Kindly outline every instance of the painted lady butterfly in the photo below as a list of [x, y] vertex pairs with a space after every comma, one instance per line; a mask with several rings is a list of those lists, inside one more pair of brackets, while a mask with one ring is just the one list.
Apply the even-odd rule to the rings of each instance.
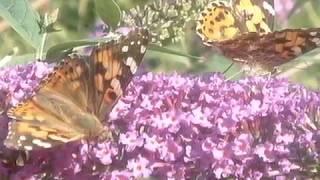
[[31, 150], [43, 148], [48, 148], [65, 143], [81, 139], [102, 138], [111, 139], [111, 132], [103, 126], [101, 120], [105, 119], [106, 115], [112, 108], [127, 87], [142, 60], [145, 53], [149, 37], [147, 30], [136, 28], [125, 35], [121, 35], [116, 39], [98, 46], [94, 48], [90, 57], [70, 56], [64, 59], [45, 80], [41, 82], [39, 87], [34, 96], [29, 98], [15, 107], [8, 110], [7, 115], [13, 119], [9, 124], [9, 131], [6, 139], [4, 143], [8, 148], [23, 150]]
[[298, 29], [287, 29], [279, 31], [271, 32], [273, 27], [273, 19], [275, 12], [273, 9], [273, 1], [259, 0], [235, 0], [229, 5], [220, 1], [213, 3], [203, 11], [198, 20], [197, 27], [197, 33], [202, 39], [206, 45], [216, 47], [220, 50], [222, 54], [236, 62], [255, 68], [269, 71], [273, 71], [275, 67], [283, 64], [292, 60], [298, 56], [314, 49], [320, 46], [320, 28]]

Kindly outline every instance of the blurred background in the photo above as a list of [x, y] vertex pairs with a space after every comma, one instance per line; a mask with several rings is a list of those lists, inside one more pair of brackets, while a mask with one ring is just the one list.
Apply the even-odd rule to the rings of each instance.
[[[223, 72], [230, 65], [231, 61], [221, 56], [217, 55], [214, 50], [204, 47], [198, 37], [194, 32], [196, 16], [209, 0], [197, 1], [196, 6], [188, 7], [188, 2], [193, 0], [166, 0], [176, 3], [177, 9], [181, 9], [184, 13], [178, 12], [179, 19], [173, 19], [172, 24], [165, 21], [159, 26], [168, 28], [161, 28], [161, 32], [154, 32], [156, 37], [162, 37], [156, 42], [162, 46], [189, 56], [189, 57], [154, 51], [148, 51], [145, 60], [144, 66], [148, 71], [163, 72], [171, 72], [175, 71], [183, 73]], [[33, 8], [41, 14], [52, 12], [59, 7], [59, 14], [56, 27], [59, 31], [49, 34], [46, 45], [46, 49], [59, 43], [99, 36], [99, 31], [104, 31], [103, 25], [96, 12], [94, 1], [90, 0], [29, 0]], [[320, 27], [320, 0], [275, 0], [276, 17], [275, 30], [287, 28], [297, 28]], [[298, 58], [294, 61], [286, 64], [281, 67], [284, 76], [295, 82], [303, 84], [308, 87], [313, 89], [318, 90], [320, 86], [320, 48], [317, 49]], [[7, 55], [13, 55], [17, 58], [26, 59], [34, 59], [35, 49], [28, 44], [9, 26], [7, 22], [0, 18], [0, 60]], [[138, 5], [143, 9], [148, 0], [115, 0], [119, 5], [121, 9], [131, 12], [131, 15], [140, 15], [135, 11], [128, 11]], [[173, 17], [177, 15], [175, 11], [170, 10], [171, 7], [165, 8], [161, 7], [158, 9], [147, 9], [147, 11], [165, 11], [166, 14]], [[225, 75], [230, 76], [239, 71], [239, 67], [235, 65]], [[149, 0], [150, 3], [161, 4], [164, 0]], [[130, 13], [123, 16], [130, 17]], [[124, 19], [123, 24], [127, 24]], [[169, 34], [180, 37], [174, 37]], [[158, 27], [153, 29], [160, 29]]]

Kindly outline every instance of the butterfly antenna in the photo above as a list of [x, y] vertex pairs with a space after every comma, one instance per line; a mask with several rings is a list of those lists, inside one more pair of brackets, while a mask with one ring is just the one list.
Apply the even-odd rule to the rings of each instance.
[[233, 61], [223, 72], [223, 74], [227, 73], [231, 68], [234, 64]]
[[232, 75], [225, 80], [227, 81], [232, 80], [232, 79], [240, 74], [244, 73], [244, 70], [241, 70], [237, 72]]

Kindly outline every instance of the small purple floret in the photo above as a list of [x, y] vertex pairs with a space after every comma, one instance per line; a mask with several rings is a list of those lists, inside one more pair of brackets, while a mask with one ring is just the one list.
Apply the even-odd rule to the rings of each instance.
[[[105, 179], [122, 179], [156, 177], [162, 179], [182, 179], [245, 178], [252, 179], [294, 177], [306, 178], [320, 175], [316, 168], [319, 163], [320, 141], [319, 121], [320, 109], [320, 94], [309, 90], [300, 85], [289, 83], [286, 79], [262, 77], [251, 77], [236, 81], [226, 81], [222, 75], [214, 73], [199, 75], [180, 75], [175, 73], [168, 75], [151, 73], [135, 76], [125, 93], [109, 115], [110, 128], [119, 133], [116, 137], [114, 142], [99, 142], [91, 141], [89, 146], [86, 141], [72, 143], [50, 149], [31, 153], [30, 159], [26, 163], [24, 167], [20, 168], [2, 163], [0, 167], [0, 173], [17, 179], [22, 178], [37, 179], [41, 178], [86, 179], [90, 178]], [[0, 69], [0, 90], [7, 92], [10, 96], [8, 105], [15, 104], [30, 95], [41, 79], [50, 69], [48, 65], [43, 63], [35, 63], [29, 65]], [[7, 126], [2, 124], [1, 132], [5, 134]]]

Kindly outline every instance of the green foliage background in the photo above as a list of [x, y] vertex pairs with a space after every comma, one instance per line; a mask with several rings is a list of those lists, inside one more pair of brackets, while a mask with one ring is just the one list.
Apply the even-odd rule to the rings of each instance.
[[[177, 71], [183, 73], [198, 73], [218, 71], [222, 72], [228, 67], [230, 61], [221, 56], [217, 56], [214, 51], [206, 49], [201, 43], [193, 30], [194, 22], [189, 22], [184, 28], [186, 33], [183, 42], [169, 45], [165, 48], [178, 51], [186, 55], [191, 55], [201, 57], [201, 59], [190, 58], [167, 53], [163, 53], [155, 51], [148, 51], [145, 62], [150, 71], [163, 72], [170, 72]], [[59, 16], [56, 28], [60, 31], [49, 34], [46, 44], [46, 49], [57, 44], [74, 40], [84, 39], [89, 37], [90, 32], [94, 31], [95, 24], [99, 19], [94, 7], [94, 1], [90, 0], [51, 0], [50, 5], [46, 11], [51, 12], [55, 9], [59, 8]], [[319, 89], [320, 85], [320, 50], [318, 49], [302, 56], [293, 62], [284, 65], [283, 69], [286, 76], [290, 77], [293, 81], [301, 83], [314, 89]], [[280, 20], [276, 18], [276, 29], [293, 28], [320, 27], [320, 1], [316, 0], [297, 0], [296, 5], [288, 18]], [[14, 54], [16, 59], [23, 61], [26, 59], [32, 59], [35, 53], [35, 49], [16, 33], [12, 28], [8, 28], [7, 30], [0, 32], [0, 59], [9, 54]], [[138, 4], [144, 4], [148, 0], [115, 0], [122, 9], [128, 9]], [[226, 73], [226, 76], [230, 76], [239, 71], [238, 66], [233, 66], [231, 70]], [[313, 64], [309, 67], [298, 68], [298, 64]], [[44, 15], [44, 12], [39, 13]]]

